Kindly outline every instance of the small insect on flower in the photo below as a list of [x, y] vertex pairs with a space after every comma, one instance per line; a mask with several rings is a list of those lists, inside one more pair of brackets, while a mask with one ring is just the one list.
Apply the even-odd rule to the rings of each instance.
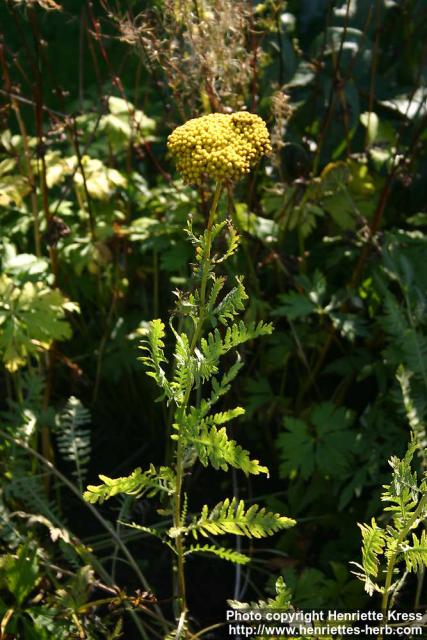
[[271, 148], [269, 134], [265, 123], [258, 115], [246, 112], [237, 112], [232, 114], [215, 113], [189, 120], [183, 125], [176, 128], [168, 138], [168, 147], [175, 158], [178, 170], [183, 175], [185, 182], [200, 184], [205, 176], [221, 181], [226, 180], [234, 181], [250, 171], [251, 167], [259, 161], [262, 156], [271, 153]]

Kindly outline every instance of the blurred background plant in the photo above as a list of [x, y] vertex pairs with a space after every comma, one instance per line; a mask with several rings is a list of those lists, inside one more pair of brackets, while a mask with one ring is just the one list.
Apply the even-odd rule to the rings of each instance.
[[[274, 549], [266, 543], [241, 549], [253, 562], [236, 570], [201, 559], [188, 563], [189, 577], [198, 587], [189, 592], [194, 627], [206, 628], [222, 619], [227, 598], [255, 600], [283, 576], [296, 606], [363, 607], [367, 596], [350, 572], [349, 560], [359, 558], [359, 522], [384, 521], [380, 505], [381, 485], [388, 482], [387, 459], [404, 454], [412, 430], [423, 452], [425, 445], [427, 362], [426, 315], [426, 105], [427, 3], [423, 0], [267, 1], [196, 0], [58, 1], [9, 0], [1, 4], [0, 88], [0, 247], [1, 525], [0, 631], [6, 637], [162, 637], [172, 607], [166, 555], [148, 538], [142, 540], [115, 521], [169, 520], [170, 514], [152, 512], [148, 502], [127, 497], [111, 506], [85, 505], [79, 489], [108, 468], [109, 476], [126, 475], [137, 465], [162, 464], [169, 451], [167, 409], [150, 401], [155, 391], [137, 359], [138, 344], [151, 317], [168, 318], [175, 286], [185, 287], [190, 275], [191, 249], [180, 232], [191, 212], [195, 230], [203, 228], [211, 195], [208, 182], [195, 190], [179, 181], [165, 148], [168, 133], [191, 116], [247, 108], [269, 122], [274, 154], [236, 188], [230, 186], [219, 206], [241, 233], [241, 248], [223, 268], [225, 277], [245, 272], [249, 301], [245, 320], [275, 320], [274, 334], [244, 348], [246, 366], [233, 392], [233, 404], [245, 403], [246, 413], [234, 428], [243, 444], [269, 465], [272, 478], [268, 485], [260, 478], [248, 480], [195, 469], [189, 481], [195, 502], [215, 501], [228, 492], [248, 501], [264, 500], [270, 509], [298, 519], [298, 526], [275, 539]], [[425, 605], [423, 575], [408, 578], [398, 595], [401, 606]], [[424, 468], [424, 454], [415, 463]]]

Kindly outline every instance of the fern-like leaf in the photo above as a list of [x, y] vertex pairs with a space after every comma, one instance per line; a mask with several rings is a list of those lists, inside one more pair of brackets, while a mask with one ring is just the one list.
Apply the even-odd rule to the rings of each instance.
[[78, 483], [80, 490], [82, 491], [87, 472], [87, 467], [89, 463], [91, 450], [90, 433], [90, 429], [84, 428], [90, 423], [91, 419], [90, 413], [77, 398], [71, 396], [68, 400], [63, 410], [59, 415], [57, 421], [57, 441], [59, 450], [64, 460], [71, 462], [75, 465], [75, 469], [73, 473]]
[[228, 470], [228, 465], [241, 470], [247, 475], [251, 474], [256, 475], [263, 473], [268, 475], [268, 471], [267, 467], [260, 465], [258, 460], [250, 458], [250, 454], [233, 440], [229, 439], [225, 427], [218, 429], [214, 426], [209, 427], [206, 423], [203, 423], [199, 434], [188, 439], [194, 447], [202, 464], [207, 467], [209, 463], [216, 469]]
[[426, 454], [427, 444], [427, 430], [416, 402], [413, 400], [411, 392], [411, 374], [402, 364], [398, 369], [396, 377], [400, 385], [405, 413], [415, 439], [419, 446], [418, 449], [424, 465], [425, 467], [427, 464]]
[[85, 500], [91, 503], [101, 502], [122, 493], [128, 495], [132, 495], [136, 497], [140, 497], [145, 494], [152, 497], [161, 491], [170, 495], [173, 493], [174, 481], [174, 472], [168, 467], [160, 467], [158, 471], [152, 464], [147, 471], [142, 472], [141, 468], [137, 468], [129, 476], [112, 479], [103, 475], [98, 475], [103, 484], [99, 485], [89, 485], [83, 496]]
[[206, 228], [202, 235], [196, 236], [192, 230], [192, 220], [188, 220], [186, 232], [192, 243], [195, 247], [195, 255], [197, 263], [194, 269], [194, 274], [196, 278], [201, 277], [203, 270], [207, 268], [210, 277], [212, 277], [213, 259], [205, 260], [211, 253], [211, 244], [224, 228], [227, 223], [225, 220], [214, 224], [209, 232]]
[[236, 278], [237, 284], [222, 300], [213, 311], [214, 314], [223, 325], [227, 325], [229, 321], [233, 320], [233, 318], [245, 309], [245, 301], [249, 298], [243, 284], [243, 278], [237, 276]]
[[224, 560], [237, 564], [247, 564], [250, 560], [250, 558], [244, 554], [241, 553], [234, 550], [207, 544], [203, 545], [196, 544], [198, 545], [191, 545], [184, 555], [195, 553], [200, 553], [214, 555]]
[[227, 220], [226, 223], [229, 234], [227, 238], [227, 248], [223, 255], [215, 260], [216, 263], [222, 262], [226, 260], [232, 256], [236, 252], [238, 248], [240, 243], [240, 239], [239, 235], [237, 231], [230, 220]]
[[212, 278], [212, 283], [208, 299], [207, 305], [207, 315], [211, 315], [218, 297], [225, 284], [225, 276], [215, 276], [213, 273]]
[[417, 328], [410, 309], [407, 317], [402, 307], [386, 287], [382, 280], [378, 279], [379, 287], [384, 297], [384, 302], [385, 314], [381, 319], [381, 323], [384, 329], [394, 340], [384, 353], [392, 362], [403, 363], [413, 374], [415, 378], [427, 386], [427, 339]]
[[393, 470], [392, 479], [390, 484], [384, 486], [384, 490], [381, 497], [382, 501], [390, 503], [390, 505], [383, 510], [393, 512], [394, 526], [398, 531], [405, 527], [407, 522], [410, 520], [417, 505], [419, 495], [425, 486], [425, 481], [418, 486], [416, 471], [412, 471], [411, 465], [414, 454], [419, 445], [413, 440], [408, 448], [409, 449], [402, 460], [394, 456], [390, 458], [389, 463]]
[[266, 600], [261, 600], [257, 602], [242, 602], [234, 600], [229, 600], [227, 601], [230, 607], [237, 610], [256, 610], [260, 609], [265, 611], [270, 610], [275, 610], [279, 609], [283, 611], [289, 610], [291, 606], [292, 593], [284, 581], [283, 577], [280, 576], [276, 581], [275, 586], [276, 596], [273, 598], [269, 598]]
[[296, 521], [290, 518], [269, 512], [255, 504], [245, 510], [244, 500], [238, 501], [235, 497], [231, 500], [227, 498], [222, 502], [218, 503], [210, 513], [207, 504], [203, 508], [200, 517], [196, 518], [188, 528], [196, 539], [199, 534], [205, 537], [209, 535], [221, 535], [225, 534], [244, 535], [250, 538], [260, 538], [272, 535], [278, 531], [289, 528], [295, 525]]
[[200, 410], [200, 418], [202, 418], [208, 414], [213, 406], [219, 401], [219, 399], [229, 391], [231, 386], [231, 382], [235, 379], [243, 365], [243, 364], [238, 355], [235, 364], [218, 380], [215, 376], [211, 382], [212, 388], [210, 397], [207, 399], [202, 399], [200, 405], [199, 412]]
[[147, 375], [154, 378], [159, 387], [163, 390], [165, 395], [169, 398], [171, 397], [171, 390], [164, 370], [162, 365], [167, 362], [164, 351], [165, 324], [159, 319], [154, 319], [149, 324], [149, 329], [146, 337], [139, 348], [149, 354], [139, 358], [146, 366], [148, 370]]
[[208, 334], [207, 338], [202, 339], [200, 345], [200, 351], [196, 350], [199, 361], [199, 368], [200, 376], [205, 380], [218, 373], [218, 365], [220, 358], [234, 348], [248, 341], [263, 335], [271, 334], [273, 327], [271, 323], [265, 323], [261, 321], [257, 324], [253, 321], [246, 326], [242, 320], [228, 327], [223, 339], [218, 329]]
[[385, 543], [385, 534], [384, 530], [377, 526], [375, 519], [372, 517], [371, 526], [358, 523], [362, 533], [362, 563], [365, 573], [369, 576], [375, 577], [378, 575], [379, 563], [379, 556], [383, 551]]
[[149, 527], [132, 522], [117, 521], [122, 525], [133, 529], [138, 531], [144, 535], [149, 536], [155, 537], [170, 548], [173, 553], [176, 553], [176, 550], [174, 546], [163, 534], [163, 532], [153, 527]]
[[23, 476], [14, 477], [11, 482], [6, 485], [5, 496], [6, 500], [13, 496], [14, 501], [24, 506], [27, 512], [43, 516], [51, 522], [56, 527], [63, 529], [67, 528], [57, 503], [47, 497], [43, 483], [44, 477], [41, 475], [21, 475]]
[[[220, 429], [216, 427], [226, 424], [244, 413], [244, 409], [240, 407], [202, 417], [204, 409], [191, 407], [190, 413], [185, 418], [185, 429], [181, 429], [179, 436], [171, 436], [175, 439], [183, 438], [185, 442], [193, 447], [201, 462], [205, 466], [211, 465], [216, 469], [227, 471], [229, 465], [241, 470], [247, 475], [251, 474], [256, 475], [263, 473], [268, 474], [268, 469], [260, 464], [258, 460], [251, 460], [249, 452], [245, 450], [233, 440], [229, 439], [225, 426]], [[179, 425], [175, 423], [174, 428], [180, 430]]]
[[420, 572], [427, 567], [427, 535], [426, 530], [422, 530], [420, 540], [414, 532], [412, 535], [412, 546], [407, 547], [403, 550], [406, 567], [409, 572]]
[[174, 357], [175, 359], [175, 368], [173, 380], [171, 384], [171, 388], [175, 401], [178, 406], [182, 403], [186, 390], [192, 386], [196, 375], [196, 367], [192, 356], [188, 336], [184, 333], [178, 334], [173, 328], [171, 323], [171, 327], [176, 339], [176, 344]]

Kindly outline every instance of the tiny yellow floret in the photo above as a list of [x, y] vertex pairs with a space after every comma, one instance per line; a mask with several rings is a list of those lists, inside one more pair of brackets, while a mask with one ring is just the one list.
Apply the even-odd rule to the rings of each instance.
[[177, 168], [186, 182], [200, 184], [205, 176], [220, 180], [236, 180], [250, 171], [251, 166], [255, 164], [262, 156], [271, 152], [270, 138], [265, 122], [255, 114], [244, 112], [238, 112], [231, 114], [216, 113], [189, 120], [183, 125], [176, 128], [168, 138], [168, 147], [176, 160]]

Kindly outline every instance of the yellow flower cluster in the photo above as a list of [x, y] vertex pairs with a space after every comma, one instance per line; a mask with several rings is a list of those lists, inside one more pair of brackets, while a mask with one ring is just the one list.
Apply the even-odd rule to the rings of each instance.
[[186, 182], [199, 184], [205, 176], [221, 180], [235, 180], [250, 171], [250, 167], [258, 161], [262, 156], [271, 152], [271, 147], [268, 131], [265, 123], [259, 116], [246, 112], [237, 112], [232, 114], [215, 113], [189, 120], [183, 125], [176, 128], [168, 138], [168, 148], [175, 157], [178, 170], [183, 176]]

